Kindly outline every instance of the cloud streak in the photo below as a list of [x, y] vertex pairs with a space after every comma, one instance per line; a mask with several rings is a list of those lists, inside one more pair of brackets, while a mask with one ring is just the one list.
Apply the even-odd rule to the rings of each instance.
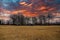
[[[0, 0], [1, 4], [0, 4], [0, 8], [3, 8], [4, 10], [2, 12], [4, 11], [8, 13], [8, 11], [10, 11], [10, 14], [18, 14], [18, 13], [22, 13], [22, 15], [27, 16], [28, 15], [30, 17], [30, 16], [32, 17], [37, 15], [48, 13], [50, 12], [53, 13], [53, 12], [58, 12], [60, 10], [60, 0], [2, 0], [2, 1]], [[21, 12], [23, 10], [23, 12]], [[5, 10], [6, 9], [6, 10]], [[8, 10], [8, 11], [7, 10]], [[25, 11], [24, 11], [25, 10]]]

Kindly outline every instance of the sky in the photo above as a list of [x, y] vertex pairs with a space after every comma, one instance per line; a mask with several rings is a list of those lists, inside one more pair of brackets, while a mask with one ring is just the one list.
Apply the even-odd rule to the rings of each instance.
[[[38, 16], [38, 15], [47, 13], [52, 12], [50, 13], [56, 12], [60, 12], [60, 0], [0, 0], [0, 12], [2, 9], [2, 12], [6, 11], [6, 12], [12, 14], [10, 13], [15, 14], [21, 13], [25, 16], [32, 17]], [[8, 11], [9, 11], [10, 12], [8, 12]]]

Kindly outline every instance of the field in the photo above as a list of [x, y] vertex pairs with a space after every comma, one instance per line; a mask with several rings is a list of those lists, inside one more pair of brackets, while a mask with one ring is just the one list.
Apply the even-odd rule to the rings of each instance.
[[1, 26], [3, 25], [0, 25], [0, 40], [60, 40], [60, 26], [16, 26], [8, 25], [10, 26], [5, 25]]

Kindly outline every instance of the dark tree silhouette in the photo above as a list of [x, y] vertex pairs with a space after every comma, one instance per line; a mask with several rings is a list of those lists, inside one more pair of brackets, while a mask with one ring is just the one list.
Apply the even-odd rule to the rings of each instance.
[[10, 17], [12, 18], [13, 22], [14, 25], [17, 18], [17, 15], [11, 15]]
[[47, 15], [48, 20], [48, 24], [50, 24], [49, 20], [54, 18], [54, 15], [52, 13], [48, 13], [48, 17]]
[[1, 21], [0, 19], [0, 23], [1, 25]]
[[46, 24], [46, 16], [42, 15], [39, 16], [40, 20], [40, 24]]
[[50, 19], [53, 18], [53, 15], [50, 13], [49, 12], [47, 17]]
[[15, 14], [17, 15], [13, 15], [9, 16], [13, 19], [13, 24], [19, 25], [23, 25], [24, 21], [24, 16], [20, 14]]

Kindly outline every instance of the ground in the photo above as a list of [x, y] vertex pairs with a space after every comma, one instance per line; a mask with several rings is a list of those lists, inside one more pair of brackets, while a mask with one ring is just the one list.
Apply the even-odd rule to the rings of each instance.
[[0, 40], [60, 40], [60, 26], [16, 26], [8, 25], [10, 26], [6, 25], [2, 25], [4, 26], [0, 25]]

